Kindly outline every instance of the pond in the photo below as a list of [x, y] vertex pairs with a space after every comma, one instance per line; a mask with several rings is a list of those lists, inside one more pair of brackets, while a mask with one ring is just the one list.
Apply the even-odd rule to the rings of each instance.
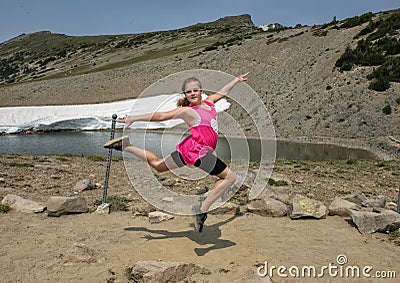
[[[372, 160], [377, 159], [376, 155], [367, 150], [350, 148], [328, 144], [303, 143], [284, 141], [263, 141], [263, 143], [255, 139], [248, 139], [247, 141], [240, 139], [227, 139], [220, 136], [216, 152], [221, 159], [229, 160], [232, 155], [236, 157], [241, 156], [245, 158], [250, 151], [250, 161], [259, 161], [262, 149], [272, 156], [276, 148], [276, 158], [280, 158], [290, 160], [336, 160], [355, 159]], [[55, 132], [39, 134], [19, 135], [10, 135], [0, 136], [0, 154], [24, 154], [47, 155], [57, 154], [96, 155], [108, 155], [108, 150], [103, 148], [103, 144], [110, 138], [110, 133], [106, 131], [80, 131], [76, 132]], [[160, 156], [161, 154], [165, 155], [175, 150], [176, 145], [182, 137], [178, 134], [137, 131], [129, 134], [132, 144], [148, 149]], [[122, 154], [114, 151], [113, 156], [122, 156]], [[120, 136], [123, 133], [117, 130], [116, 137]]]

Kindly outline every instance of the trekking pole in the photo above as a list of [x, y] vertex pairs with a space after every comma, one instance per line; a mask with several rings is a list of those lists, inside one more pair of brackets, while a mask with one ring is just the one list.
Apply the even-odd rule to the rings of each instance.
[[[107, 195], [108, 183], [110, 171], [111, 164], [112, 158], [112, 148], [109, 148], [107, 160], [106, 171], [105, 177], [103, 194], [102, 201], [102, 205], [105, 205], [106, 203]], [[112, 116], [112, 120], [111, 133], [110, 140], [114, 139], [115, 131], [115, 127], [117, 116], [117, 114], [113, 114]]]

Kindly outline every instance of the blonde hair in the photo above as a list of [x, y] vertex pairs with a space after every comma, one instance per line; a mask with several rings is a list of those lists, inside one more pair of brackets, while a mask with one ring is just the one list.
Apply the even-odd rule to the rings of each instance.
[[[183, 95], [187, 84], [192, 82], [196, 82], [198, 83], [200, 88], [202, 88], [202, 86], [200, 80], [194, 77], [192, 77], [187, 79], [183, 82], [182, 89]], [[180, 98], [177, 102], [177, 106], [179, 107], [183, 107], [191, 105], [190, 104], [190, 103], [187, 99], [185, 95], [184, 97]]]

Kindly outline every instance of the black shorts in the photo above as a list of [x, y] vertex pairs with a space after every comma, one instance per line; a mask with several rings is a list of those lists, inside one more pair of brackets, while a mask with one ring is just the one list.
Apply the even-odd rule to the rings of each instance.
[[[224, 171], [227, 167], [227, 165], [221, 160], [210, 152], [207, 153], [207, 154], [199, 159], [195, 162], [194, 166], [199, 168], [205, 171], [211, 175], [218, 175]], [[177, 151], [174, 151], [174, 152], [170, 154], [176, 164], [180, 167], [187, 165], [184, 161], [181, 154]]]

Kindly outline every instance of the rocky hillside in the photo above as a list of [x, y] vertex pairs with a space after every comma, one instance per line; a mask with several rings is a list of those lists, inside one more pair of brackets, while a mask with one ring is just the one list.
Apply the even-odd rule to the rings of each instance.
[[[232, 74], [250, 71], [248, 84], [256, 91], [265, 104], [273, 119], [277, 137], [281, 138], [350, 143], [355, 140], [361, 141], [364, 146], [384, 149], [399, 155], [399, 146], [387, 137], [400, 138], [400, 93], [399, 74], [395, 72], [385, 91], [370, 90], [371, 81], [366, 77], [379, 66], [365, 66], [357, 63], [346, 69], [338, 67], [337, 62], [350, 49], [356, 49], [359, 43], [380, 28], [370, 24], [382, 22], [391, 17], [400, 18], [400, 12], [397, 10], [371, 15], [365, 21], [363, 16], [318, 26], [299, 26], [264, 32], [253, 25], [249, 16], [227, 17], [212, 23], [199, 24], [178, 30], [130, 35], [87, 37], [73, 37], [44, 32], [20, 36], [0, 45], [1, 73], [0, 106], [93, 103], [118, 100], [135, 97], [155, 81], [174, 72], [199, 68], [220, 70]], [[251, 122], [243, 119], [243, 114], [235, 105], [228, 112], [243, 124], [248, 134], [254, 134]], [[388, 35], [398, 41], [400, 28], [392, 24], [393, 28]], [[392, 58], [398, 58], [398, 54], [393, 54]]]

